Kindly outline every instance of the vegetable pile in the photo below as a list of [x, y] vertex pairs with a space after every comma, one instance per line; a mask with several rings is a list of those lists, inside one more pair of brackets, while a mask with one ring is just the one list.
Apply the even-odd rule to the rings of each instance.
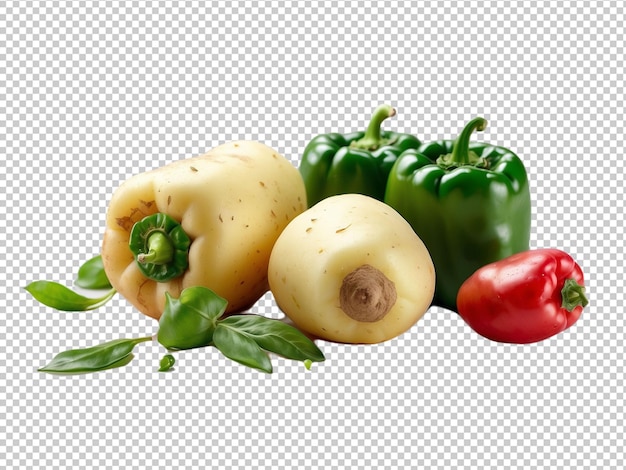
[[[302, 362], [307, 368], [326, 359], [315, 340], [349, 343], [379, 343], [399, 336], [413, 327], [433, 304], [456, 312], [475, 332], [493, 341], [523, 344], [546, 340], [575, 324], [587, 303], [582, 269], [569, 254], [554, 248], [530, 250], [531, 210], [529, 183], [523, 161], [509, 148], [471, 141], [473, 133], [486, 129], [487, 121], [480, 116], [469, 121], [454, 140], [424, 142], [411, 134], [380, 130], [384, 121], [397, 113], [389, 104], [375, 109], [366, 131], [316, 135], [305, 148], [298, 169], [273, 149], [259, 142], [238, 141], [221, 144], [205, 154], [175, 162], [135, 176], [122, 183], [109, 202], [101, 253], [84, 263], [77, 273], [76, 286], [96, 293], [87, 296], [54, 281], [34, 281], [25, 288], [39, 302], [62, 311], [85, 311], [101, 307], [119, 293], [141, 313], [158, 321], [158, 332], [144, 337], [113, 340], [92, 347], [61, 352], [39, 371], [61, 374], [86, 373], [128, 365], [138, 344], [156, 340], [166, 351], [156, 369], [164, 372], [176, 367], [176, 351], [212, 347], [231, 360], [263, 372], [272, 373], [271, 354]], [[286, 319], [273, 319], [246, 312], [270, 289]]]

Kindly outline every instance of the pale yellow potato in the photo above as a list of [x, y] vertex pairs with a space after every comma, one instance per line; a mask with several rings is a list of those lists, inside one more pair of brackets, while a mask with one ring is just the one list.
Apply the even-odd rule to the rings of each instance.
[[389, 206], [371, 197], [354, 194], [344, 194], [324, 199], [292, 220], [276, 241], [270, 257], [268, 277], [270, 288], [279, 307], [298, 328], [314, 336], [331, 341], [350, 343], [379, 343], [404, 333], [420, 319], [431, 305], [435, 286], [434, 266], [427, 248], [402, 216]]
[[[177, 299], [184, 288], [203, 285], [228, 300], [227, 312], [235, 312], [247, 309], [268, 290], [267, 272], [270, 254], [274, 243], [287, 224], [307, 207], [304, 183], [296, 167], [272, 148], [255, 141], [236, 141], [223, 144], [202, 155], [177, 161], [162, 167], [134, 176], [123, 183], [114, 193], [109, 204], [101, 253], [106, 273], [113, 287], [140, 311], [149, 316], [159, 320], [165, 306], [166, 292]], [[191, 240], [188, 269], [179, 277], [166, 282], [157, 282], [147, 278], [142, 274], [128, 245], [130, 232], [134, 223], [155, 212], [163, 212], [178, 221]]]

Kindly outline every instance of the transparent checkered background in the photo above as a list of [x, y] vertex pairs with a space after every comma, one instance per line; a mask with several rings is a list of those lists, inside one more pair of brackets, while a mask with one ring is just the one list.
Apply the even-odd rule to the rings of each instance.
[[[167, 468], [350, 469], [354, 468], [617, 469], [624, 465], [624, 298], [623, 294], [624, 156], [624, 8], [621, 2], [455, 2], [329, 2], [197, 1], [126, 2], [116, 1], [6, 2], [0, 3], [0, 273], [0, 468]], [[60, 351], [156, 332], [156, 323], [142, 316], [120, 297], [93, 313], [61, 313], [39, 305], [22, 288], [32, 280], [48, 279], [70, 284], [79, 265], [98, 252], [108, 200], [116, 187], [130, 175], [203, 152], [230, 139], [257, 139], [277, 149], [297, 164], [306, 142], [320, 132], [363, 129], [372, 108], [385, 101], [399, 111], [384, 127], [416, 134], [424, 140], [454, 137], [468, 120], [480, 114], [489, 120], [489, 128], [476, 138], [515, 149], [527, 166], [533, 190], [533, 247], [558, 247], [572, 254], [585, 270], [590, 303], [574, 328], [541, 343], [523, 346], [492, 343], [472, 332], [454, 313], [434, 307], [405, 335], [377, 346], [350, 346], [319, 342], [328, 359], [307, 372], [301, 364], [274, 358], [275, 373], [268, 376], [234, 364], [208, 349], [179, 353], [176, 369], [167, 375], [155, 372], [163, 351], [155, 342], [137, 346], [135, 360], [126, 368], [90, 375], [58, 377], [35, 371]], [[253, 308], [258, 314], [281, 316], [269, 293]]]

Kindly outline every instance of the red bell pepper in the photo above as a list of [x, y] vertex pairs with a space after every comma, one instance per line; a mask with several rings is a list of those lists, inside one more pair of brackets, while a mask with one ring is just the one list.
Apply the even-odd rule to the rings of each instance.
[[537, 342], [548, 338], [570, 327], [577, 321], [588, 302], [585, 293], [583, 273], [579, 265], [565, 252], [555, 249], [538, 249], [518, 253], [480, 268], [462, 284], [457, 297], [457, 305], [459, 314], [476, 332], [489, 339], [501, 342], [522, 344]]

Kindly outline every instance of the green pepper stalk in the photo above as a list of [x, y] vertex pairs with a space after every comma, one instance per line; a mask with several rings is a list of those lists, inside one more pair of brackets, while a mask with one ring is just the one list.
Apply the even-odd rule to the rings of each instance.
[[129, 248], [134, 255], [138, 267], [145, 276], [157, 282], [164, 282], [180, 276], [184, 273], [188, 265], [188, 252], [190, 244], [190, 239], [180, 224], [168, 215], [161, 213], [157, 213], [146, 217], [133, 226], [129, 240]]
[[580, 284], [573, 278], [565, 279], [564, 285], [561, 291], [562, 303], [561, 307], [570, 312], [579, 306], [586, 307], [588, 304], [588, 300], [585, 294], [585, 289], [584, 285]]
[[472, 134], [475, 130], [482, 131], [487, 127], [487, 121], [481, 117], [477, 117], [468, 122], [455, 141], [451, 153], [439, 156], [436, 161], [439, 166], [445, 169], [451, 169], [463, 166], [472, 166], [480, 168], [488, 168], [488, 161], [484, 158], [480, 157], [474, 152], [470, 150], [470, 139]]
[[174, 246], [169, 236], [160, 231], [154, 231], [147, 239], [148, 253], [139, 253], [136, 258], [138, 263], [143, 264], [150, 263], [159, 265], [160, 264], [166, 264], [172, 261], [174, 253]]
[[396, 110], [391, 106], [387, 104], [383, 104], [374, 110], [372, 117], [363, 137], [350, 143], [350, 147], [353, 148], [368, 150], [376, 150], [383, 146], [392, 144], [398, 137], [394, 135], [385, 139], [381, 134], [381, 125], [385, 119], [395, 116]]

